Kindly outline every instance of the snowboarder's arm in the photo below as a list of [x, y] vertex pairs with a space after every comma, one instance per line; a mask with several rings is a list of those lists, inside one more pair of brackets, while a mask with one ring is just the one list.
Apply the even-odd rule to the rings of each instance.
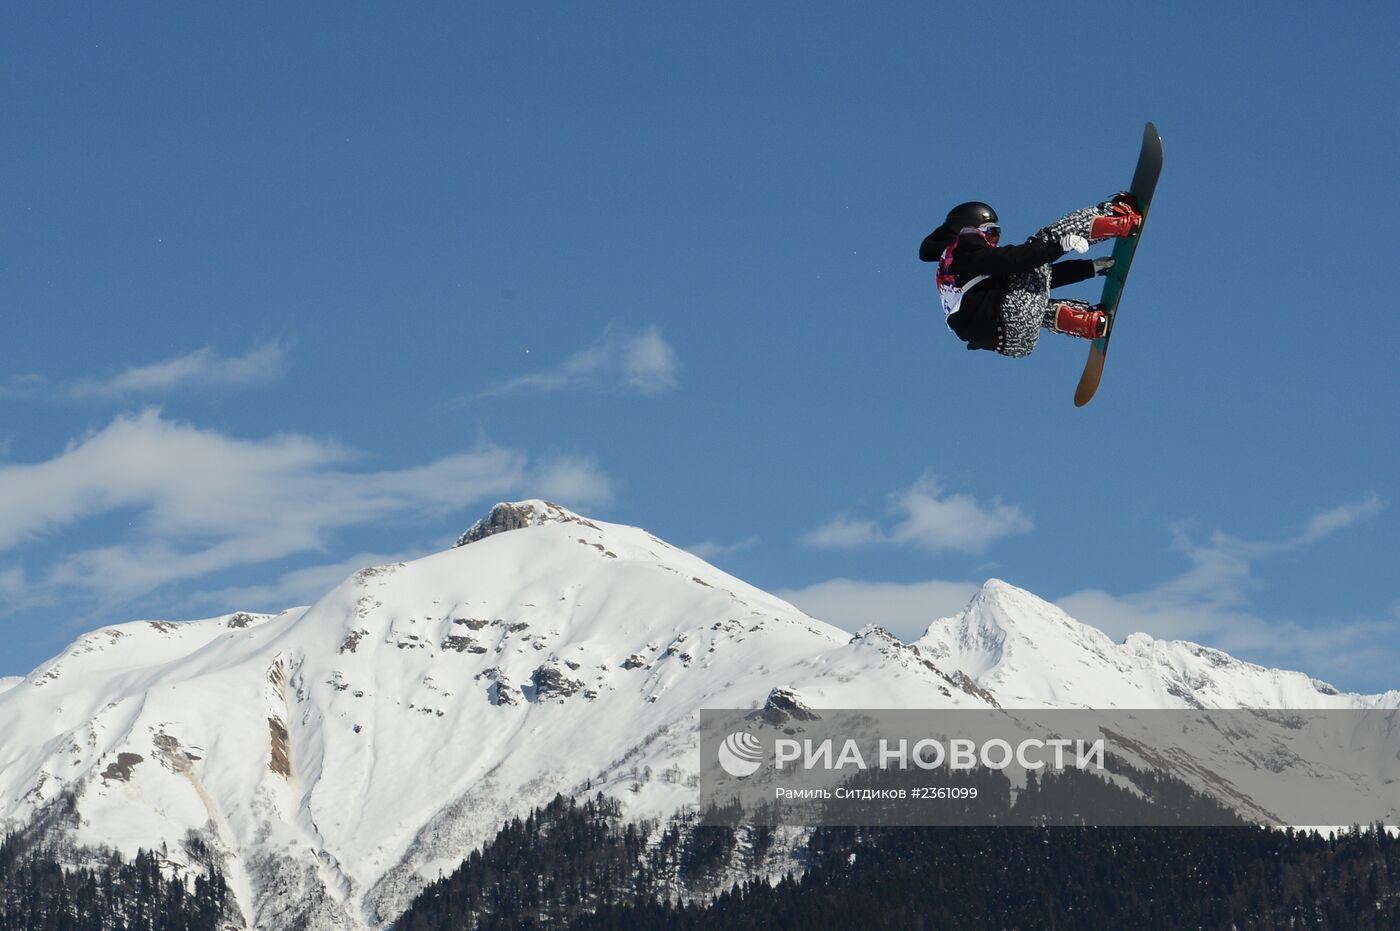
[[947, 242], [941, 239], [939, 231], [935, 231], [927, 236], [920, 245], [919, 259], [924, 262], [937, 262]]
[[1051, 266], [1051, 289], [1090, 279], [1095, 276], [1094, 262], [1090, 259], [1075, 259], [1056, 263]]
[[[1020, 245], [993, 247], [978, 236], [963, 236], [959, 243], [960, 274], [970, 277], [978, 275], [1005, 276], [1025, 272], [1059, 259], [1066, 252], [1058, 242], [1034, 239]], [[964, 249], [974, 243], [978, 245]]]

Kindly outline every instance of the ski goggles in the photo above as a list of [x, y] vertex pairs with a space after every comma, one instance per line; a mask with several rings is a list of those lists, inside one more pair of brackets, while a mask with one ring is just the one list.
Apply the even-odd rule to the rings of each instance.
[[986, 223], [978, 226], [977, 228], [987, 239], [990, 243], [995, 244], [999, 241], [1001, 229], [998, 223]]

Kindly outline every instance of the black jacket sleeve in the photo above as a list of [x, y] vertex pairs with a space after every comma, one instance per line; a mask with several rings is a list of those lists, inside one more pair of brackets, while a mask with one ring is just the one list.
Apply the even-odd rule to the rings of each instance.
[[945, 225], [938, 228], [925, 237], [920, 246], [919, 257], [922, 262], [938, 262], [943, 252], [957, 237], [956, 231], [949, 231]]
[[1056, 288], [1094, 278], [1093, 260], [1087, 259], [1078, 259], [1059, 262], [1051, 266], [1051, 288]]
[[960, 238], [959, 245], [960, 272], [969, 277], [984, 275], [1003, 277], [1028, 271], [1055, 261], [1065, 254], [1058, 242], [1034, 239], [1020, 245], [993, 247], [979, 236], [969, 235]]

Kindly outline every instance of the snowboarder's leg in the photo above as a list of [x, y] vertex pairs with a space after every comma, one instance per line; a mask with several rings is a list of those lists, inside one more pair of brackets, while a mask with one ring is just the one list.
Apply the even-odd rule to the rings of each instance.
[[1050, 286], [1050, 266], [1043, 266], [1011, 278], [1007, 292], [1001, 306], [1001, 325], [998, 332], [997, 353], [1015, 358], [1030, 356], [1036, 345], [1043, 320], [1048, 311]]
[[1108, 315], [1098, 308], [1083, 301], [1067, 300], [1050, 302], [1041, 325], [1055, 332], [1087, 339], [1101, 338], [1107, 335], [1109, 323]]
[[[1107, 316], [1089, 305], [1073, 301], [1051, 301], [1052, 271], [1048, 265], [1011, 278], [1001, 309], [1001, 326], [998, 332], [997, 353], [1015, 358], [1028, 357], [1036, 346], [1042, 327], [1058, 332], [1093, 339], [1105, 334], [1107, 326]], [[1142, 222], [1130, 195], [1120, 194], [1102, 203], [1074, 211], [1036, 233], [1032, 238], [1057, 240], [1067, 234], [1075, 234], [1095, 242], [1113, 237], [1130, 235]]]
[[997, 353], [1014, 358], [1022, 358], [1030, 355], [1036, 346], [1041, 328], [1059, 333], [1087, 339], [1103, 338], [1109, 327], [1108, 315], [1096, 306], [1077, 300], [1051, 300], [1049, 294], [1050, 276], [1049, 267], [1045, 266], [1012, 278], [1001, 308], [1002, 323], [998, 333]]
[[1113, 199], [1072, 212], [1036, 233], [1033, 238], [1057, 240], [1067, 234], [1080, 235], [1094, 244], [1110, 238], [1129, 236], [1140, 227], [1141, 219], [1128, 195], [1116, 195]]

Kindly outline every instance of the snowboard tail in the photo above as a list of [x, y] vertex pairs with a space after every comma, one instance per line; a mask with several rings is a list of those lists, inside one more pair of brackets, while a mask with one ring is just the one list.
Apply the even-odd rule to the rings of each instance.
[[1139, 211], [1143, 218], [1142, 224], [1134, 235], [1117, 240], [1112, 253], [1115, 263], [1106, 276], [1101, 304], [1109, 319], [1107, 335], [1092, 341], [1087, 361], [1075, 392], [1075, 407], [1082, 407], [1094, 397], [1102, 376], [1109, 342], [1115, 330], [1116, 314], [1130, 267], [1144, 228], [1163, 162], [1163, 149], [1160, 135], [1153, 123], [1148, 122], [1145, 127], [1139, 157], [1129, 191], [1137, 198]]

